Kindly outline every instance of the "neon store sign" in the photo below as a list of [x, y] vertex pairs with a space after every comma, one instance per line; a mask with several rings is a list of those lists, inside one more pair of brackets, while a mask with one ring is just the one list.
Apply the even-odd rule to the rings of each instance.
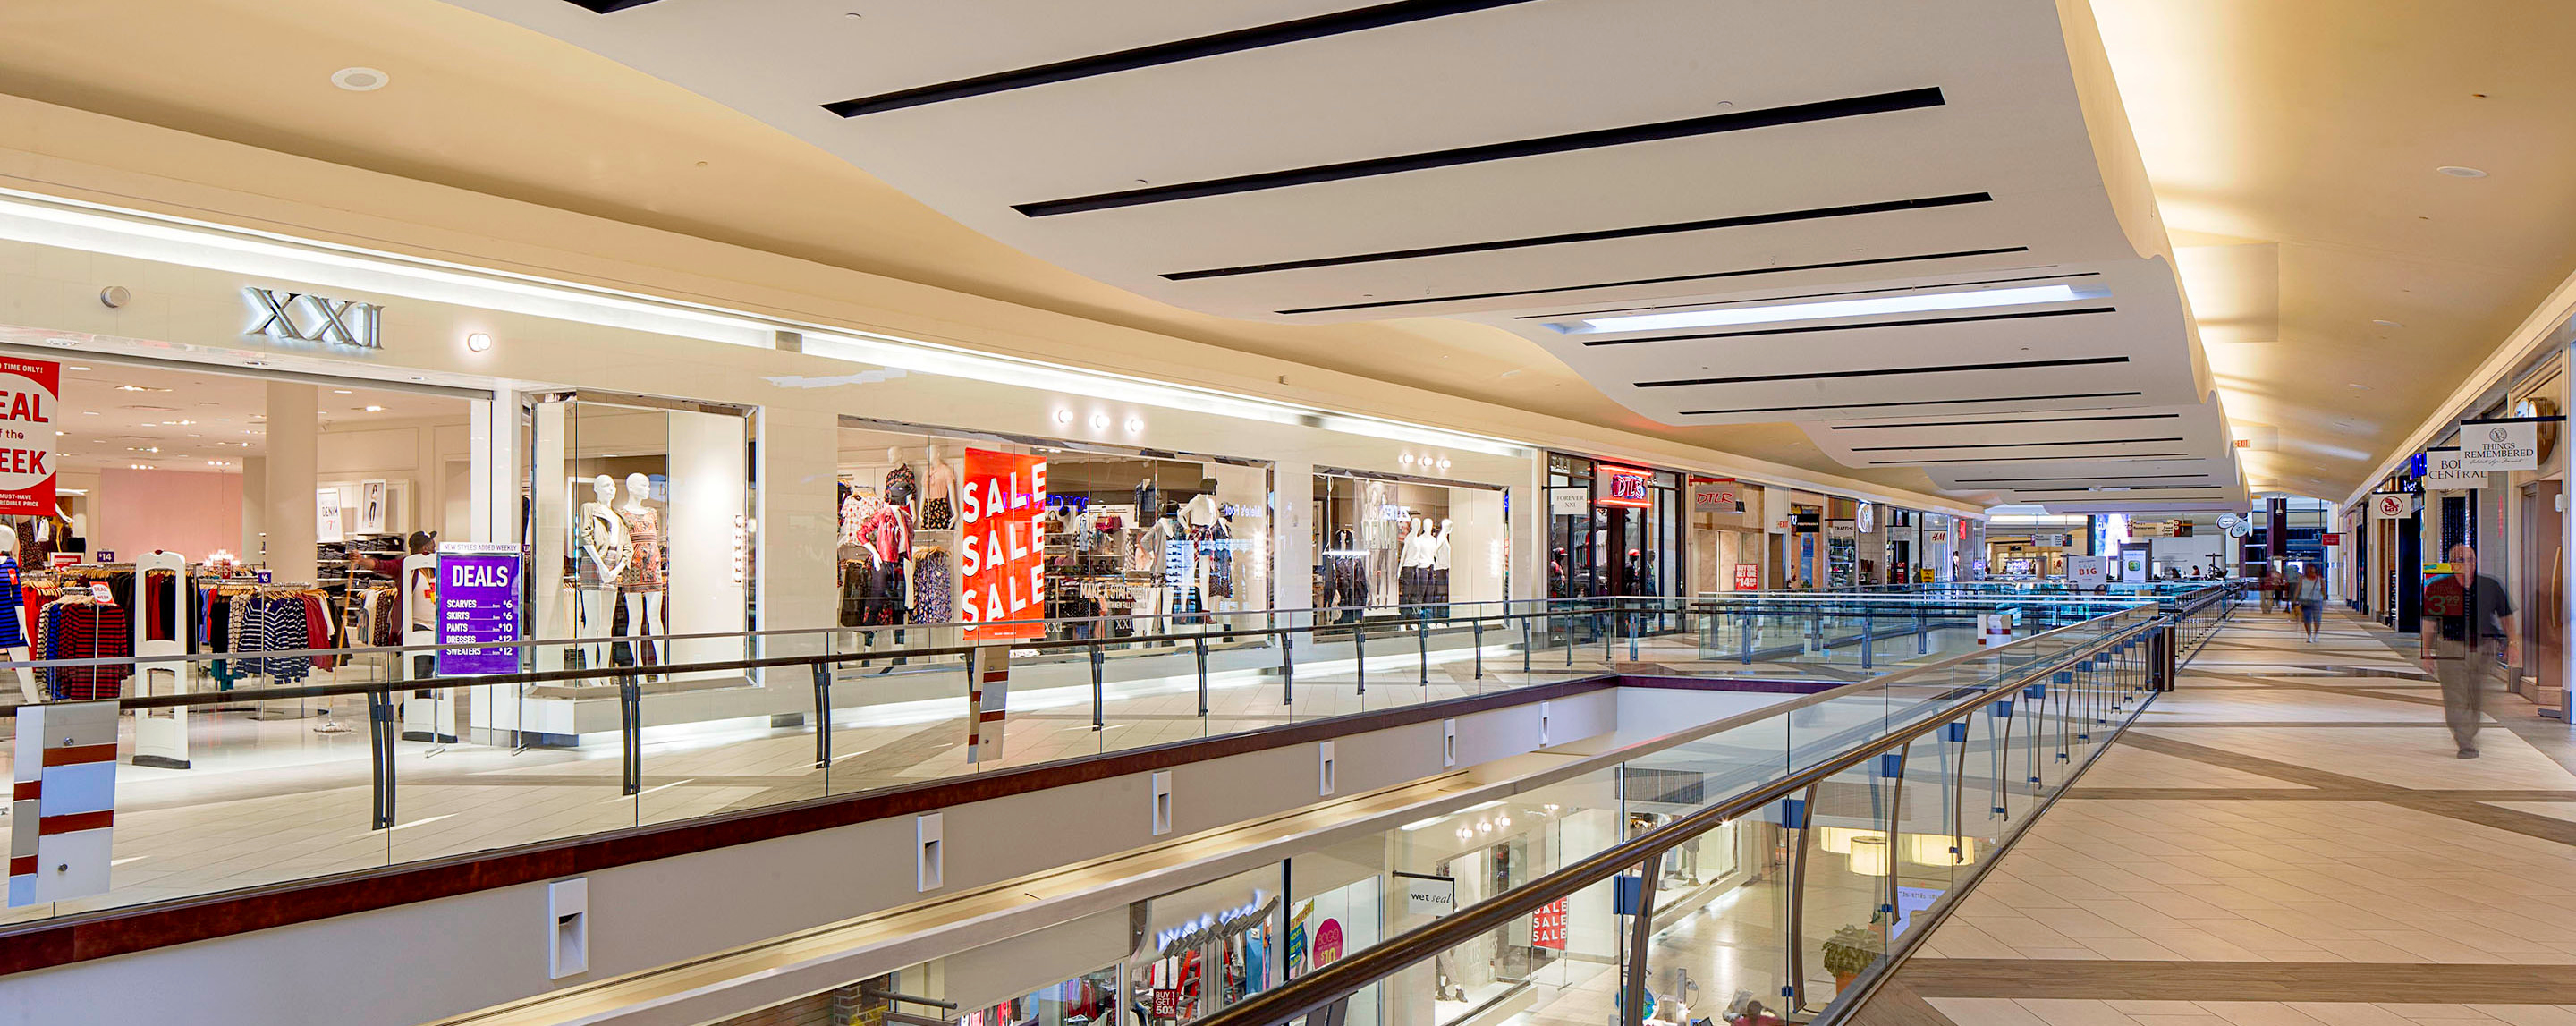
[[1597, 493], [1594, 500], [1596, 505], [1635, 508], [1651, 508], [1650, 487], [1653, 475], [1651, 470], [1605, 465], [1596, 468]]

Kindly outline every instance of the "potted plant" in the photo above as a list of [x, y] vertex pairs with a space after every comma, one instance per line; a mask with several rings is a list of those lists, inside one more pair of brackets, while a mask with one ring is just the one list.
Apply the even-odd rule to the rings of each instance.
[[1885, 954], [1885, 940], [1868, 926], [1848, 925], [1835, 932], [1822, 946], [1824, 968], [1833, 976], [1838, 990], [1848, 987], [1857, 976]]

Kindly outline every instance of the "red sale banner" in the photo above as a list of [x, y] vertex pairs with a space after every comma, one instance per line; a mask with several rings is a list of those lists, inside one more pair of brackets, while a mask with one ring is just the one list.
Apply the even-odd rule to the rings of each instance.
[[1761, 587], [1761, 569], [1758, 564], [1748, 563], [1740, 563], [1735, 566], [1733, 581], [1735, 591], [1758, 591]]
[[956, 602], [960, 619], [971, 624], [1000, 624], [970, 627], [968, 637], [974, 641], [1041, 636], [1043, 570], [1041, 527], [1046, 507], [1046, 462], [1044, 458], [968, 448], [966, 452], [961, 513], [960, 586]]
[[1567, 949], [1567, 923], [1568, 905], [1565, 899], [1558, 900], [1541, 907], [1532, 914], [1531, 928], [1532, 946], [1560, 950]]
[[55, 461], [56, 437], [55, 415], [60, 391], [60, 365], [53, 362], [0, 356], [0, 515], [55, 515], [57, 508]]

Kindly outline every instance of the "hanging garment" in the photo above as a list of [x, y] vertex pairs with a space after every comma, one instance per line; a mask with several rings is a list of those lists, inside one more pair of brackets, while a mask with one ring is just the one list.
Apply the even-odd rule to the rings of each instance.
[[[47, 641], [45, 659], [125, 659], [133, 655], [132, 623], [125, 610], [115, 605], [84, 600], [56, 601], [47, 605], [43, 611]], [[49, 668], [46, 672], [48, 692], [54, 700], [75, 701], [121, 698], [123, 682], [132, 674], [130, 663]]]
[[949, 555], [944, 549], [922, 549], [915, 558], [912, 579], [913, 588], [912, 621], [916, 623], [945, 623], [953, 620], [953, 578], [949, 571], [950, 563]]
[[0, 558], [0, 648], [14, 648], [26, 646], [27, 642], [20, 615], [23, 608], [24, 597], [19, 583], [18, 566], [14, 561]]
[[883, 499], [888, 504], [901, 507], [912, 507], [919, 494], [919, 487], [916, 472], [908, 465], [898, 464], [887, 472], [884, 480]]
[[620, 580], [621, 591], [628, 593], [650, 593], [664, 590], [665, 582], [659, 518], [659, 512], [648, 506], [631, 511], [621, 511], [629, 535], [629, 555]]

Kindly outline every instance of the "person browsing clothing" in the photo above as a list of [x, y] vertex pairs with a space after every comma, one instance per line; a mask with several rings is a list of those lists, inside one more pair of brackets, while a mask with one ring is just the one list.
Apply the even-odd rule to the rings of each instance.
[[2426, 584], [2423, 595], [2424, 620], [2419, 634], [2420, 662], [2439, 677], [2444, 697], [2446, 722], [2456, 740], [2460, 759], [2477, 758], [2475, 738], [2480, 725], [2485, 692], [2501, 685], [2503, 666], [2519, 661], [2513, 606], [2502, 584], [2493, 577], [2477, 573], [2476, 552], [2466, 544], [2453, 546], [2448, 557], [2454, 571]]

